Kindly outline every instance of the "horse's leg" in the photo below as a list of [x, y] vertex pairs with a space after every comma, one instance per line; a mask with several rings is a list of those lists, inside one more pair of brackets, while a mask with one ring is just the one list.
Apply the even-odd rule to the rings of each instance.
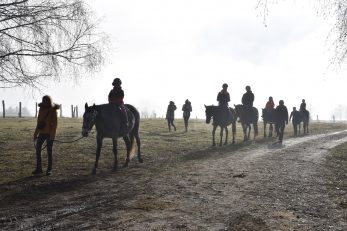
[[[252, 129], [251, 125], [248, 125], [248, 131], [247, 140], [251, 140], [250, 139], [251, 127]], [[254, 138], [255, 140], [255, 135]]]
[[232, 144], [236, 143], [235, 142], [235, 138], [236, 130], [236, 122], [233, 122], [232, 125], [232, 137], [233, 135]]
[[220, 129], [220, 139], [219, 146], [222, 146], [222, 141], [224, 128], [221, 126], [220, 127], [221, 131]]
[[114, 161], [114, 165], [113, 169], [116, 170], [117, 170], [118, 160], [117, 153], [118, 155], [117, 145], [118, 137], [113, 137], [112, 140], [113, 145]]
[[246, 124], [242, 124], [243, 131], [244, 135], [244, 142], [248, 141], [247, 140], [247, 128]]
[[273, 129], [273, 125], [274, 124], [270, 123], [269, 132], [269, 137], [272, 137]]
[[[264, 138], [266, 138], [267, 137], [266, 132], [267, 123], [265, 121], [263, 122], [264, 124]], [[270, 126], [271, 126], [271, 125], [270, 124]]]
[[301, 123], [298, 124], [299, 130], [298, 136], [299, 135], [300, 137], [301, 129]]
[[126, 160], [124, 164], [123, 163], [123, 167], [127, 167], [130, 160], [131, 144], [128, 136], [124, 136], [123, 139], [125, 141], [127, 152]]
[[215, 146], [216, 145], [215, 140], [215, 133], [217, 126], [215, 125], [213, 125], [212, 136], [213, 134], [213, 142], [212, 146]]
[[143, 160], [141, 156], [141, 143], [140, 138], [138, 132], [135, 134], [134, 135], [135, 137], [138, 150], [137, 157], [138, 157], [138, 161], [141, 163], [143, 163]]
[[98, 163], [101, 151], [103, 138], [97, 135], [97, 142], [96, 157], [95, 164], [93, 169], [92, 174], [96, 174], [96, 170], [98, 166]]
[[225, 130], [226, 136], [225, 140], [224, 145], [227, 145], [228, 139], [228, 129], [226, 125]]

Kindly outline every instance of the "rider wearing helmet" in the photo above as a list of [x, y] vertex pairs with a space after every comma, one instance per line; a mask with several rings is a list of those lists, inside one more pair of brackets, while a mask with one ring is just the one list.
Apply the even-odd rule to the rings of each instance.
[[218, 93], [217, 98], [218, 103], [219, 101], [219, 106], [223, 107], [228, 108], [228, 102], [230, 102], [230, 95], [227, 90], [228, 86], [228, 84], [224, 83], [222, 86], [222, 90]]
[[299, 111], [301, 112], [299, 113], [303, 113], [306, 109], [306, 104], [305, 99], [302, 99], [302, 103], [301, 103]]
[[268, 102], [266, 104], [265, 108], [270, 110], [273, 109], [274, 109], [275, 105], [273, 99], [274, 98], [270, 96]]
[[124, 103], [123, 98], [124, 100], [124, 92], [122, 89], [121, 85], [122, 83], [120, 79], [119, 78], [115, 78], [113, 81], [112, 85], [114, 86], [112, 90], [110, 92], [108, 96], [108, 99], [109, 103], [117, 105], [120, 109], [125, 123], [125, 127], [127, 131], [129, 124], [128, 117]]
[[244, 110], [247, 115], [249, 115], [249, 118], [252, 119], [254, 118], [253, 105], [254, 99], [254, 95], [251, 90], [250, 86], [246, 86], [246, 93], [244, 93], [242, 99], [242, 103], [244, 107]]

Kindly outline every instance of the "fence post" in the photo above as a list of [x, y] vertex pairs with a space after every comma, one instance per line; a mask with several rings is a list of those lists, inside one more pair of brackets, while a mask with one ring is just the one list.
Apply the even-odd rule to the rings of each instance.
[[60, 118], [62, 118], [62, 104], [60, 104]]
[[75, 117], [78, 118], [78, 106], [75, 106]]
[[19, 102], [19, 112], [18, 115], [20, 119], [22, 116], [22, 104], [23, 103]]
[[74, 108], [72, 104], [71, 107], [71, 117], [74, 118]]
[[6, 101], [2, 100], [3, 114], [3, 118], [5, 118], [5, 102]]
[[38, 105], [37, 101], [35, 104], [35, 118], [37, 118], [38, 114], [38, 109], [37, 111]]

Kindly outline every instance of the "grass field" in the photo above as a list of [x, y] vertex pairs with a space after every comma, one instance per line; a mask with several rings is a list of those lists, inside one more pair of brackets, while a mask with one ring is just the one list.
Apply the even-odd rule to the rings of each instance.
[[[221, 148], [217, 147], [211, 149], [212, 139], [212, 126], [205, 123], [204, 120], [190, 120], [190, 125], [188, 134], [184, 132], [183, 121], [179, 119], [175, 121], [177, 128], [177, 132], [168, 132], [166, 121], [162, 119], [146, 119], [141, 121], [140, 128], [140, 133], [142, 144], [142, 150], [144, 161], [144, 165], [156, 172], [182, 161], [195, 160], [201, 158], [214, 158], [215, 154], [234, 151], [245, 145], [254, 145], [258, 143], [273, 141], [274, 139], [264, 139], [263, 134], [262, 123], [258, 123], [259, 129], [259, 135], [254, 142], [242, 143], [243, 135], [239, 123], [237, 127], [236, 145], [231, 145], [231, 131], [229, 135], [229, 145]], [[30, 176], [35, 167], [35, 152], [32, 138], [36, 121], [34, 118], [6, 118], [0, 120], [0, 184], [4, 184], [20, 180]], [[67, 144], [55, 143], [53, 149], [53, 174], [48, 180], [61, 180], [73, 176], [90, 174], [94, 163], [96, 143], [95, 132], [92, 136], [71, 144]], [[58, 122], [58, 127], [56, 139], [63, 141], [69, 141], [77, 138], [81, 136], [82, 119], [61, 118]], [[99, 164], [98, 172], [107, 172], [111, 171], [113, 162], [112, 144], [110, 139], [105, 139]], [[347, 124], [312, 123], [310, 126], [310, 134], [326, 133], [331, 131], [347, 129]], [[125, 157], [124, 142], [119, 139], [119, 145], [120, 163], [124, 161]], [[286, 129], [285, 139], [292, 136], [292, 127], [290, 123]], [[47, 166], [47, 160], [46, 149], [42, 151], [43, 162], [43, 167]], [[130, 167], [137, 161], [135, 157], [130, 163]], [[219, 128], [216, 133], [217, 142], [219, 138]]]

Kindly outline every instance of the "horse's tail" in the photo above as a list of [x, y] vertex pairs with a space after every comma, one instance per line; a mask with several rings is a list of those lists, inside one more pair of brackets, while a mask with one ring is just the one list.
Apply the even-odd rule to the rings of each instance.
[[130, 158], [132, 159], [134, 157], [135, 151], [135, 137], [133, 133], [131, 133], [129, 134], [130, 140]]
[[255, 120], [254, 125], [254, 135], [257, 136], [258, 136], [258, 124]]
[[131, 111], [134, 116], [135, 121], [134, 126], [134, 127], [130, 133], [130, 135], [129, 133], [131, 149], [130, 154], [131, 158], [132, 158], [135, 152], [135, 134], [137, 134], [138, 136], [139, 131], [140, 119], [140, 115], [137, 109], [133, 106], [129, 104], [125, 104], [126, 107]]
[[254, 124], [254, 135], [257, 136], [258, 136], [258, 126], [259, 114], [258, 110], [254, 107], [253, 106], [254, 113], [254, 117], [255, 115], [253, 126]]

